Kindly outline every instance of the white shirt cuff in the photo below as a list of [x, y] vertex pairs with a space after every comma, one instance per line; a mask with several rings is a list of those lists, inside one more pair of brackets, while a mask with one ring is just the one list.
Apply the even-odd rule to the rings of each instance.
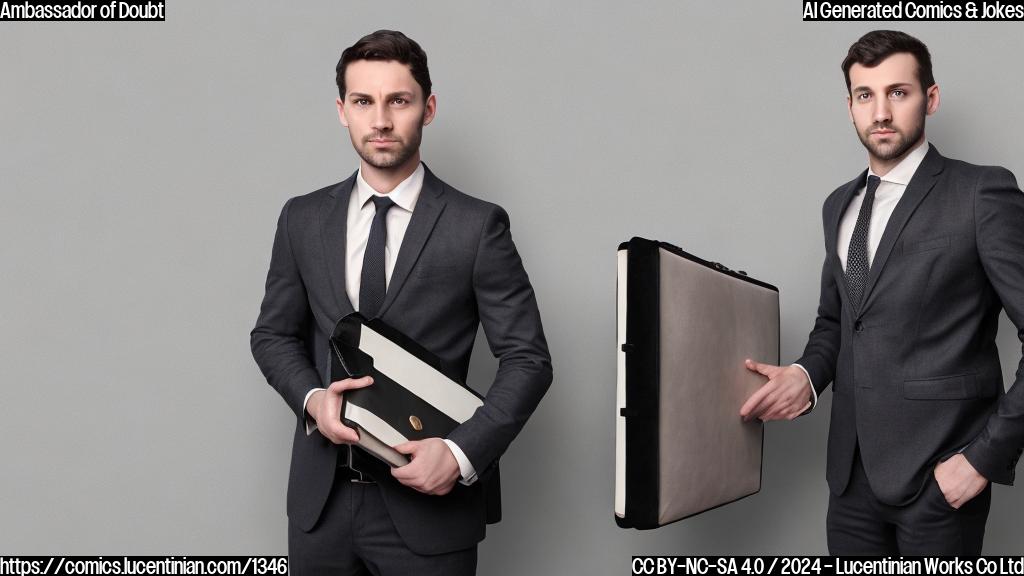
[[303, 413], [305, 417], [305, 427], [307, 436], [312, 434], [313, 431], [317, 430], [316, 420], [310, 415], [306, 409], [306, 407], [313, 393], [322, 390], [326, 390], [323, 388], [313, 388], [306, 393], [303, 404]]
[[459, 446], [449, 439], [443, 439], [448, 446], [456, 460], [458, 464], [462, 478], [458, 481], [464, 485], [472, 485], [477, 479], [477, 473], [472, 464]]
[[810, 386], [812, 394], [812, 398], [811, 405], [806, 412], [812, 411], [816, 405], [817, 401], [817, 397], [816, 390], [813, 384], [813, 382], [808, 372], [802, 365], [794, 363], [793, 366], [795, 366], [802, 370], [806, 376]]

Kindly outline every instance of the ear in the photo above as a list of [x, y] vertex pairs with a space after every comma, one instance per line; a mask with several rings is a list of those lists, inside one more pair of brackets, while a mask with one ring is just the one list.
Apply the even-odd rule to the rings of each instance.
[[847, 109], [850, 122], [855, 124], [855, 121], [853, 117], [852, 110], [852, 99], [851, 95], [848, 94], [846, 100], [847, 100], [848, 110]]
[[927, 91], [927, 100], [926, 115], [932, 115], [939, 109], [940, 103], [940, 93], [938, 84], [933, 84]]
[[348, 126], [348, 121], [345, 115], [345, 111], [344, 102], [341, 98], [336, 98], [336, 105], [338, 113], [340, 123], [347, 128]]
[[434, 94], [431, 94], [427, 99], [425, 104], [425, 108], [423, 118], [423, 126], [429, 125], [432, 121], [436, 113], [436, 98]]

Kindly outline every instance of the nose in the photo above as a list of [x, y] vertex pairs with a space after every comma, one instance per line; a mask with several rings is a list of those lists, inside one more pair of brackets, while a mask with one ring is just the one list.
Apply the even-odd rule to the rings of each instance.
[[375, 108], [371, 126], [374, 130], [381, 131], [389, 131], [392, 127], [392, 123], [390, 115], [390, 110], [385, 102], [380, 102]]
[[878, 98], [875, 100], [874, 119], [874, 123], [883, 123], [891, 121], [891, 112], [890, 103], [887, 98]]

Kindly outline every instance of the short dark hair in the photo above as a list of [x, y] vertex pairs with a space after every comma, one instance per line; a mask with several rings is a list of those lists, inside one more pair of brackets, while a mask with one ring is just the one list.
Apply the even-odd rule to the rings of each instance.
[[409, 66], [412, 76], [422, 88], [425, 98], [431, 94], [431, 82], [427, 65], [427, 56], [418, 43], [398, 31], [378, 30], [362, 38], [353, 45], [344, 50], [336, 67], [336, 81], [341, 99], [345, 98], [345, 72], [348, 65], [357, 60], [395, 61]]
[[849, 71], [854, 64], [860, 64], [869, 68], [876, 66], [890, 56], [896, 53], [908, 53], [914, 56], [918, 64], [918, 78], [923, 91], [935, 84], [930, 54], [926, 45], [916, 38], [900, 31], [882, 30], [878, 30], [867, 33], [850, 46], [848, 53], [842, 64], [848, 91], [852, 90]]

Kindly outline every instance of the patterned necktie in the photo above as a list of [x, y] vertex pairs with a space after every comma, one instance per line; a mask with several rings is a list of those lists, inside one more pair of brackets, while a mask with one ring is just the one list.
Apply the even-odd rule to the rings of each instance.
[[867, 276], [870, 268], [867, 251], [867, 242], [871, 216], [876, 191], [880, 183], [880, 178], [872, 175], [868, 178], [865, 196], [863, 200], [851, 238], [847, 257], [846, 274], [847, 284], [854, 310], [859, 310]]
[[359, 313], [365, 317], [371, 319], [376, 317], [384, 300], [386, 292], [385, 252], [387, 235], [386, 216], [391, 207], [395, 205], [390, 198], [376, 195], [371, 197], [376, 209], [372, 223], [363, 259], [359, 297]]

